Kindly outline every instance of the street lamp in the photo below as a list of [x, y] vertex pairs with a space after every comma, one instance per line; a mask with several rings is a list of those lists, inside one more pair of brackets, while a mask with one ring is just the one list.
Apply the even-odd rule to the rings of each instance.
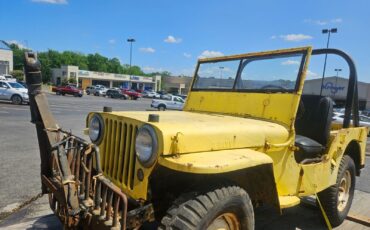
[[337, 83], [339, 72], [343, 71], [341, 70], [343, 69], [337, 68], [333, 70], [337, 72], [336, 77], [335, 83], [335, 87], [337, 87]]
[[131, 76], [131, 71], [132, 57], [132, 43], [135, 42], [135, 39], [131, 38], [128, 38], [127, 41], [128, 42], [130, 43], [130, 63], [129, 70]]
[[338, 77], [338, 73], [342, 71], [342, 69], [335, 69], [333, 70], [337, 72], [336, 77]]
[[[324, 34], [328, 34], [327, 43], [326, 49], [327, 48], [329, 48], [329, 44], [330, 38], [331, 33], [337, 33], [337, 28], [333, 28], [329, 29], [323, 29], [322, 32]], [[327, 52], [325, 55], [325, 59], [324, 63], [322, 79], [320, 93], [320, 97], [322, 94], [323, 82], [324, 80], [326, 67], [327, 57]]]

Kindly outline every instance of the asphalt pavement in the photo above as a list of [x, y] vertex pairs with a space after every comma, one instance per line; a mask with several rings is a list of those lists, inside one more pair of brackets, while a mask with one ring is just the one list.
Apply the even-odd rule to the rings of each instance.
[[[38, 197], [41, 185], [39, 171], [40, 164], [38, 144], [34, 125], [30, 123], [30, 114], [28, 105], [16, 106], [9, 103], [0, 101], [0, 160], [1, 164], [0, 171], [0, 229], [60, 229], [61, 225], [49, 208], [46, 196]], [[59, 124], [64, 130], [71, 130], [78, 136], [88, 139], [83, 133], [86, 115], [92, 111], [101, 111], [104, 106], [111, 106], [115, 110], [145, 110], [150, 109], [150, 99], [140, 99], [136, 101], [105, 98], [85, 95], [81, 98], [69, 96], [57, 96], [53, 94], [47, 94], [51, 110]], [[288, 229], [325, 229], [325, 225], [321, 222], [316, 209], [303, 204], [296, 207], [288, 209], [280, 216], [276, 216], [268, 210], [262, 209], [256, 209], [256, 228], [261, 229], [280, 229], [284, 226]], [[370, 202], [370, 157], [367, 157], [366, 162], [367, 167], [363, 169], [361, 177], [357, 178], [355, 200], [352, 208], [354, 213], [366, 216], [370, 219], [370, 210], [365, 202]], [[339, 229], [366, 229], [366, 227], [346, 221]], [[11, 211], [15, 213], [8, 216]], [[368, 138], [368, 147], [370, 142]]]
[[[40, 180], [40, 164], [38, 144], [35, 127], [30, 121], [31, 120], [29, 106], [25, 105], [13, 105], [5, 101], [0, 101], [0, 160], [1, 164], [0, 171], [0, 218], [15, 208], [30, 200], [40, 192], [41, 183]], [[73, 133], [88, 140], [88, 137], [84, 137], [83, 130], [85, 127], [85, 120], [88, 113], [94, 111], [102, 111], [104, 106], [110, 106], [115, 110], [143, 110], [150, 109], [151, 99], [126, 100], [114, 99], [84, 95], [82, 98], [70, 96], [57, 96], [53, 94], [47, 94], [51, 110], [62, 128], [66, 130], [72, 130]]]

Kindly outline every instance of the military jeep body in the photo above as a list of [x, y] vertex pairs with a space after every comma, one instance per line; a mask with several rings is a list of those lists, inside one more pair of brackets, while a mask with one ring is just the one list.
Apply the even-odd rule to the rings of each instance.
[[[348, 212], [352, 201], [356, 176], [360, 176], [360, 169], [364, 167], [367, 128], [358, 126], [357, 78], [354, 64], [351, 58], [341, 50], [329, 49], [314, 50], [310, 47], [297, 48], [204, 59], [199, 60], [189, 94], [183, 111], [139, 112], [121, 112], [106, 108], [101, 112], [91, 112], [86, 119], [86, 132], [90, 137], [92, 144], [62, 130], [53, 119], [48, 109], [45, 97], [38, 89], [37, 59], [33, 53], [26, 54], [27, 78], [30, 90], [31, 111], [38, 130], [39, 143], [47, 143], [46, 147], [40, 144], [42, 168], [43, 193], [49, 193], [51, 207], [66, 227], [105, 228], [136, 228], [147, 222], [156, 222], [161, 229], [254, 229], [253, 206], [264, 204], [272, 205], [278, 210], [299, 204], [301, 197], [315, 195], [328, 225], [336, 226], [342, 223]], [[306, 73], [311, 55], [328, 54], [340, 55], [348, 63], [350, 71], [350, 82], [347, 98], [345, 117], [343, 124], [332, 124], [333, 101], [328, 97], [317, 95], [302, 95]], [[351, 113], [354, 118], [351, 125]]]

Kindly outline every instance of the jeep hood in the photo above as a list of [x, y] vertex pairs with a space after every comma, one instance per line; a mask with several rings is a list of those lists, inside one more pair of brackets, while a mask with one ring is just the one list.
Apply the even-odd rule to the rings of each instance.
[[[266, 142], [273, 144], [277, 144], [287, 142], [289, 135], [288, 129], [283, 126], [276, 123], [249, 118], [245, 118], [216, 114], [179, 111], [167, 111], [161, 112], [153, 111], [147, 112], [113, 112], [113, 114], [121, 117], [125, 117], [147, 123], [151, 124], [163, 138], [159, 137], [159, 143], [163, 143], [162, 153], [166, 155], [171, 154], [177, 154], [228, 149], [251, 148], [259, 148], [265, 146]], [[148, 114], [159, 114], [159, 122], [148, 122]]]

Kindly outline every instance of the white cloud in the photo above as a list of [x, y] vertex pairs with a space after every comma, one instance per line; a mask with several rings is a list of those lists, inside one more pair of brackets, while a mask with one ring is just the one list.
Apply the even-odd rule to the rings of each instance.
[[142, 52], [147, 53], [154, 53], [155, 51], [155, 49], [150, 47], [145, 47], [147, 48], [142, 48], [138, 49]]
[[292, 60], [288, 60], [281, 63], [283, 65], [298, 65], [301, 63], [298, 61]]
[[9, 44], [14, 44], [18, 46], [19, 48], [24, 49], [31, 49], [22, 43], [16, 40], [9, 40], [5, 42]]
[[68, 4], [68, 1], [66, 0], [31, 0], [32, 2], [39, 3], [54, 4]]
[[186, 53], [183, 53], [183, 56], [187, 58], [191, 58], [192, 55], [188, 53], [184, 52]]
[[275, 35], [273, 35], [269, 38], [272, 39], [276, 39], [278, 37]]
[[115, 39], [112, 39], [108, 40], [108, 43], [113, 44], [117, 43], [116, 42], [116, 40]]
[[174, 36], [170, 35], [165, 39], [164, 38], [164, 42], [169, 43], [179, 43], [183, 40], [180, 38], [175, 38]]
[[280, 35], [280, 38], [284, 39], [286, 41], [290, 41], [297, 42], [305, 40], [309, 40], [313, 38], [312, 36], [303, 34], [289, 34], [285, 35]]
[[197, 57], [200, 58], [208, 58], [213, 57], [224, 56], [224, 54], [223, 53], [219, 51], [214, 51], [206, 50], [202, 52], [200, 56]]
[[307, 77], [313, 78], [317, 78], [322, 77], [320, 75], [316, 73], [311, 71], [312, 70], [307, 70]]

